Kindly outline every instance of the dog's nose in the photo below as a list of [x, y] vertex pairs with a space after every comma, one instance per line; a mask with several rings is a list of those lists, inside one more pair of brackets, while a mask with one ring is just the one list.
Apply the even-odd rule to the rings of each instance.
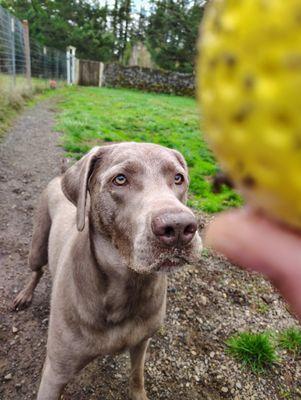
[[166, 212], [155, 215], [152, 219], [151, 225], [154, 235], [164, 244], [170, 246], [180, 246], [187, 245], [193, 238], [197, 230], [197, 225], [195, 217], [191, 213], [184, 211], [179, 212]]

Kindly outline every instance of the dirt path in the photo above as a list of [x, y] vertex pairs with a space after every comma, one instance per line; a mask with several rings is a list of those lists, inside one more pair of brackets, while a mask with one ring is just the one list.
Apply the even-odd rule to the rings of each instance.
[[[229, 399], [242, 400], [301, 399], [301, 375], [300, 360], [294, 360], [290, 355], [282, 354], [282, 364], [277, 365], [270, 371], [261, 376], [257, 376], [243, 369], [226, 354], [224, 342], [229, 335], [241, 330], [276, 330], [296, 323], [279, 297], [263, 279], [241, 271], [224, 260], [204, 253], [204, 268], [187, 268], [169, 278], [168, 311], [166, 325], [153, 339], [149, 351], [146, 370], [146, 386], [150, 399], [195, 400]], [[0, 214], [1, 231], [0, 238], [0, 400], [19, 400], [35, 398], [45, 354], [49, 308], [50, 282], [48, 274], [44, 275], [37, 289], [32, 306], [26, 310], [17, 313], [11, 311], [11, 303], [14, 296], [23, 286], [29, 275], [27, 267], [27, 257], [32, 228], [32, 214], [39, 194], [53, 176], [58, 175], [62, 150], [57, 146], [58, 134], [53, 132], [55, 103], [46, 101], [27, 111], [20, 117], [1, 145], [0, 170], [0, 191], [1, 195]], [[128, 359], [125, 354], [118, 357], [98, 360], [88, 366], [74, 382], [69, 385], [63, 398], [77, 400], [126, 400], [127, 396]]]
[[[52, 131], [54, 124], [54, 102], [46, 101], [28, 110], [17, 120], [13, 129], [9, 132], [1, 145], [0, 168], [0, 191], [1, 195], [0, 212], [0, 222], [1, 226], [0, 241], [1, 245], [0, 256], [0, 310], [1, 314], [0, 327], [1, 350], [0, 367], [1, 378], [11, 374], [13, 379], [1, 382], [0, 395], [4, 399], [10, 399], [33, 398], [33, 392], [36, 388], [38, 378], [44, 355], [49, 304], [50, 281], [45, 276], [37, 289], [36, 296], [39, 300], [30, 309], [14, 313], [10, 311], [12, 298], [19, 290], [28, 278], [27, 259], [32, 227], [32, 218], [33, 210], [39, 194], [46, 185], [50, 178], [58, 174], [62, 152], [57, 145], [58, 134]], [[13, 334], [13, 327], [19, 330]]]

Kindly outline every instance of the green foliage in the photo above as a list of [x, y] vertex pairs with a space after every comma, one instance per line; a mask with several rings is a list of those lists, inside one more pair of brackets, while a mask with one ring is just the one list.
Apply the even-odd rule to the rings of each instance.
[[115, 38], [112, 31], [108, 27], [110, 12], [107, 5], [101, 6], [98, 2], [78, 0], [61, 1], [57, 0], [49, 1], [45, 0], [28, 2], [27, 0], [0, 0], [0, 4], [6, 8], [20, 19], [27, 19], [29, 23], [31, 38], [36, 40], [43, 45], [59, 49], [64, 51], [68, 45], [74, 45], [77, 49], [77, 55], [81, 58], [85, 58], [94, 60], [109, 61], [115, 57], [114, 50]]
[[253, 372], [257, 373], [262, 372], [267, 368], [272, 366], [278, 359], [274, 345], [269, 334], [267, 333], [257, 333], [243, 332], [229, 338], [226, 342], [228, 348], [228, 352], [241, 362], [245, 366], [250, 367]]
[[193, 6], [189, 0], [155, 0], [153, 3], [155, 7], [153, 12], [149, 17], [149, 23], [146, 32], [146, 37], [149, 49], [157, 65], [162, 68], [168, 70], [174, 70], [182, 72], [192, 72], [194, 68], [194, 62], [196, 55], [196, 42], [200, 22], [203, 16], [203, 8], [200, 6], [203, 1], [194, 1]]
[[189, 203], [194, 207], [210, 212], [217, 212], [232, 206], [237, 206], [241, 204], [241, 198], [230, 189], [225, 188], [218, 194], [213, 194], [210, 181], [217, 170], [217, 165], [202, 136], [199, 126], [199, 120], [194, 99], [182, 97], [144, 93], [132, 90], [100, 88], [81, 88], [65, 89], [65, 101], [61, 104], [62, 112], [59, 117], [58, 129], [63, 132], [62, 143], [69, 155], [79, 158], [93, 146], [105, 142], [133, 141], [157, 143], [181, 151], [186, 158], [190, 171], [191, 182]]
[[295, 355], [297, 355], [301, 354], [301, 330], [295, 327], [291, 327], [283, 331], [279, 336], [279, 346], [282, 348], [291, 352]]

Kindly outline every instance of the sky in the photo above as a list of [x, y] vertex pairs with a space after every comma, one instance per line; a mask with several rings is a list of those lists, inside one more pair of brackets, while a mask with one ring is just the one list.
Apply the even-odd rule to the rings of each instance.
[[[132, 6], [136, 8], [136, 11], [140, 11], [140, 8], [143, 7], [147, 10], [149, 9], [150, 5], [148, 0], [132, 0]], [[113, 6], [115, 0], [107, 0], [108, 5], [111, 6]], [[105, 5], [106, 1], [106, 0], [99, 0], [99, 3]]]
[[[135, 7], [136, 10], [134, 11], [140, 11], [140, 10], [142, 6], [145, 10], [149, 10], [150, 8], [150, 4], [149, 0], [132, 0], [132, 6]], [[109, 6], [113, 6], [115, 0], [99, 0], [99, 3], [105, 5], [106, 1], [109, 5]], [[204, 5], [205, 4], [207, 0], [203, 0]], [[201, 4], [202, 6], [202, 3]]]

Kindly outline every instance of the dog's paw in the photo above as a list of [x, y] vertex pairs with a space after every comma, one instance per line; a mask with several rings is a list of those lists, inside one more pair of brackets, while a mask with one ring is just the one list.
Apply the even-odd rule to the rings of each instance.
[[139, 391], [130, 389], [129, 394], [129, 396], [130, 400], [149, 400], [144, 389]]
[[17, 310], [28, 307], [31, 303], [32, 301], [33, 295], [32, 291], [25, 288], [17, 295], [13, 302], [13, 309], [16, 310]]

